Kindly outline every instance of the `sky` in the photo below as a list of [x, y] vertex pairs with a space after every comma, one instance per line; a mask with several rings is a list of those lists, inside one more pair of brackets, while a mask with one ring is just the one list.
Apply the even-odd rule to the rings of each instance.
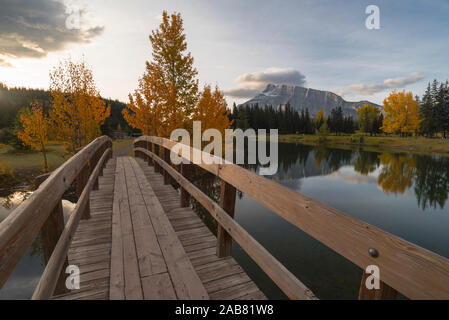
[[[97, 85], [102, 96], [128, 102], [128, 94], [136, 89], [139, 77], [145, 72], [145, 61], [151, 60], [151, 45], [147, 36], [160, 24], [162, 11], [179, 12], [183, 18], [188, 47], [193, 56], [201, 86], [205, 84], [216, 85], [225, 92], [228, 103], [242, 103], [263, 90], [267, 83], [291, 84], [335, 92], [349, 101], [367, 100], [379, 104], [394, 89], [412, 91], [414, 95], [422, 95], [429, 81], [436, 79], [443, 81], [449, 78], [449, 0], [365, 1], [306, 0], [276, 1], [235, 0], [219, 1], [213, 0], [165, 1], [73, 0], [0, 0], [0, 81], [10, 86], [49, 88], [49, 71], [62, 59], [69, 57], [75, 60], [84, 59], [92, 67]], [[364, 21], [371, 15], [364, 12], [369, 4], [379, 7], [379, 29], [368, 29]]]

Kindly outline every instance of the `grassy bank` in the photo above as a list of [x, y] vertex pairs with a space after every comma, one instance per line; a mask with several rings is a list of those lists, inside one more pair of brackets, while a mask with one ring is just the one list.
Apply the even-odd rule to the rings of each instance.
[[[8, 145], [0, 144], [0, 175], [2, 170], [10, 172], [12, 170], [12, 174], [9, 178], [5, 173], [0, 181], [4, 184], [16, 184], [20, 182], [31, 182], [33, 178], [42, 173], [43, 163], [43, 157], [41, 153], [35, 150], [20, 150]], [[63, 144], [59, 142], [51, 142], [47, 145], [48, 152], [47, 156], [50, 170], [53, 171], [70, 158], [73, 154], [68, 152], [63, 148]], [[113, 151], [116, 151], [126, 147], [132, 144], [133, 139], [119, 139], [113, 141]]]
[[379, 149], [387, 151], [404, 151], [416, 153], [442, 155], [449, 156], [449, 140], [437, 139], [432, 139], [420, 137], [410, 137], [404, 138], [393, 136], [363, 136], [359, 135], [345, 136], [336, 136], [330, 135], [325, 137], [321, 137], [314, 135], [297, 135], [292, 134], [288, 135], [279, 135], [279, 142], [300, 143], [311, 145], [326, 144], [324, 145], [339, 147], [362, 147]]

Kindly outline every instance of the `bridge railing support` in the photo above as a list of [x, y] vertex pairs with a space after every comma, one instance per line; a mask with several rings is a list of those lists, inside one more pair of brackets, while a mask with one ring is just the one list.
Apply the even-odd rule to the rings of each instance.
[[[449, 299], [449, 259], [427, 250], [334, 209], [236, 165], [219, 158], [212, 161], [191, 164], [212, 173], [222, 181], [221, 197], [220, 204], [217, 204], [189, 181], [181, 164], [181, 174], [171, 166], [160, 153], [160, 148], [171, 150], [179, 143], [164, 138], [149, 136], [143, 136], [135, 140], [135, 150], [152, 158], [156, 172], [163, 169], [181, 186], [181, 204], [187, 205], [187, 193], [198, 201], [218, 221], [217, 252], [219, 256], [230, 255], [230, 243], [233, 238], [275, 283], [291, 298], [314, 298], [313, 294], [294, 276], [251, 237], [234, 219], [235, 191], [239, 190], [298, 228], [344, 257], [365, 271], [366, 267], [373, 265], [379, 268], [381, 285], [379, 289], [368, 289], [365, 284], [368, 275], [363, 271], [359, 295], [359, 299], [393, 299], [398, 292], [412, 299]], [[200, 159], [217, 157], [187, 146], [189, 159], [194, 159], [193, 154], [201, 153]], [[152, 143], [154, 150], [150, 151], [138, 143], [143, 141]]]

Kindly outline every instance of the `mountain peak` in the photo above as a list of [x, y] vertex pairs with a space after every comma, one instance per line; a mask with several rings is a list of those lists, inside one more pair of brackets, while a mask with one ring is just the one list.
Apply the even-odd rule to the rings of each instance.
[[371, 102], [367, 101], [349, 102], [345, 100], [340, 96], [330, 91], [324, 91], [292, 85], [280, 84], [270, 84], [259, 94], [241, 105], [253, 105], [257, 104], [260, 106], [271, 105], [274, 107], [278, 107], [286, 104], [290, 102], [291, 107], [299, 111], [308, 108], [311, 115], [315, 116], [320, 109], [322, 109], [326, 115], [329, 115], [332, 109], [341, 106], [345, 115], [349, 115], [356, 116], [357, 112], [357, 108], [366, 104], [370, 104], [379, 108], [380, 106]]

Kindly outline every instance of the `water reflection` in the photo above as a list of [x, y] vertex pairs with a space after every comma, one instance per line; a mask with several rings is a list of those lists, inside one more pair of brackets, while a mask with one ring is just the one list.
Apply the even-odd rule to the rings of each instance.
[[[436, 156], [368, 151], [362, 149], [356, 150], [348, 150], [332, 148], [321, 146], [315, 147], [291, 144], [279, 144], [279, 172], [270, 179], [281, 181], [317, 176], [329, 175], [334, 173], [344, 166], [351, 166], [355, 172], [363, 176], [377, 175], [377, 186], [387, 194], [400, 195], [412, 190], [416, 197], [418, 206], [424, 210], [428, 208], [444, 208], [449, 194], [449, 158]], [[258, 166], [245, 166], [254, 172]]]
[[[33, 292], [52, 253], [58, 239], [53, 231], [55, 227], [52, 223], [52, 219], [48, 219], [42, 230], [35, 239], [15, 268], [8, 280], [0, 290], [0, 299], [27, 299], [31, 298]], [[15, 208], [32, 195], [32, 191], [16, 191], [4, 197], [0, 197], [0, 222], [4, 220]], [[69, 215], [75, 204], [67, 200], [62, 200], [64, 216], [64, 223], [68, 220]]]
[[[449, 211], [447, 207], [447, 200], [449, 192], [449, 158], [425, 155], [420, 155], [359, 149], [341, 149], [294, 144], [279, 144], [279, 171], [273, 176], [266, 177], [287, 187], [339, 210], [346, 214], [375, 226], [443, 256], [449, 258], [449, 234], [446, 229], [449, 224]], [[278, 216], [246, 195], [240, 193], [236, 205], [235, 220], [282, 263], [322, 299], [356, 299], [361, 277], [361, 270], [353, 264]], [[233, 249], [233, 256], [269, 298], [286, 298], [236, 243]], [[195, 181], [198, 187], [216, 201], [220, 200], [220, 182], [211, 175], [203, 173], [208, 178]], [[216, 229], [216, 223], [200, 205], [196, 204], [195, 208], [206, 221]], [[257, 165], [246, 165], [246, 169], [257, 172]]]

